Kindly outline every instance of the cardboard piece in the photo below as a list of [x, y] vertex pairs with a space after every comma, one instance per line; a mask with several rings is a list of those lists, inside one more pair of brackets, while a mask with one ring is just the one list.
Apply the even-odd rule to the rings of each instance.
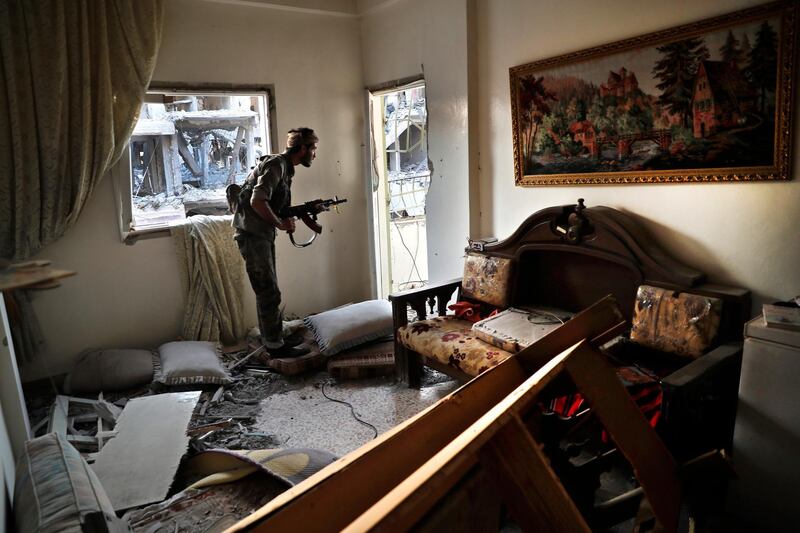
[[122, 510], [165, 500], [180, 461], [187, 449], [189, 438], [186, 433], [192, 414], [200, 396], [200, 390], [189, 392], [163, 394], [137, 398], [128, 402], [117, 422], [117, 436], [109, 441], [98, 454], [92, 467], [106, 491], [116, 512]]
[[532, 344], [554, 329], [560, 326], [570, 319], [573, 314], [562, 310], [545, 308], [537, 309], [518, 309], [512, 307], [492, 316], [476, 322], [472, 327], [473, 334], [480, 339], [511, 353], [516, 353]]

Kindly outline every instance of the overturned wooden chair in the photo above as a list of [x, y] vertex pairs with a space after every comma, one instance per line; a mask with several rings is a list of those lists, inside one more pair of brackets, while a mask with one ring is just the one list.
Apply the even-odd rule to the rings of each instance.
[[587, 398], [605, 428], [633, 468], [657, 523], [666, 531], [676, 531], [681, 503], [681, 492], [675, 462], [617, 378], [615, 372], [596, 347], [616, 336], [626, 323], [613, 298], [607, 297], [522, 351], [481, 375], [419, 414], [344, 457], [272, 501], [233, 527], [230, 531], [299, 531], [434, 530], [442, 526], [487, 530], [499, 527], [499, 505], [494, 513], [473, 500], [483, 494], [491, 501], [502, 500], [513, 520], [525, 530], [550, 531], [590, 531], [589, 523], [570, 497], [533, 435], [529, 413], [536, 408], [538, 397], [546, 387], [567, 376]]

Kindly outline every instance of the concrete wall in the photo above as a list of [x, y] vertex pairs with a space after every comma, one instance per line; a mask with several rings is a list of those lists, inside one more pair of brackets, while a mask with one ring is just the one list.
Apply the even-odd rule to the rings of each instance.
[[[683, 262], [707, 272], [712, 281], [743, 286], [753, 290], [755, 315], [763, 301], [788, 298], [800, 293], [800, 247], [798, 240], [800, 182], [689, 184], [515, 188], [508, 71], [510, 67], [587, 48], [756, 5], [759, 0], [676, 0], [672, 2], [617, 0], [610, 2], [504, 0], [477, 0], [478, 119], [480, 140], [480, 199], [481, 233], [501, 237], [507, 237], [530, 213], [548, 206], [572, 203], [582, 196], [588, 206], [605, 205], [636, 215], [665, 249]], [[800, 148], [794, 131], [794, 169], [800, 168]]]
[[[293, 187], [293, 200], [299, 201], [338, 195], [349, 199], [340, 214], [323, 214], [324, 233], [311, 248], [293, 249], [285, 235], [278, 236], [278, 273], [287, 313], [303, 314], [370, 297], [362, 143], [364, 118], [358, 19], [351, 15], [277, 9], [244, 4], [171, 0], [166, 5], [164, 35], [153, 81], [165, 82], [208, 82], [238, 84], [274, 84], [279, 150], [284, 148], [285, 132], [296, 126], [313, 126], [321, 138], [316, 161], [311, 169], [298, 168]], [[88, 347], [153, 347], [179, 336], [183, 307], [177, 262], [170, 237], [142, 240], [130, 247], [120, 241], [111, 179], [106, 178], [97, 190], [75, 227], [63, 238], [40, 253], [61, 268], [77, 270], [78, 275], [64, 281], [61, 288], [36, 294], [34, 303], [47, 343], [45, 355], [22, 367], [23, 379], [29, 380], [70, 370], [74, 357]], [[245, 305], [250, 323], [256, 324], [254, 300], [247, 287]]]
[[463, 251], [469, 231], [469, 151], [467, 97], [467, 0], [393, 0], [382, 2], [360, 0], [363, 67], [365, 85], [370, 87], [424, 73], [428, 111], [428, 155], [431, 166], [431, 183], [426, 202], [429, 280], [441, 280], [460, 275], [463, 268]]

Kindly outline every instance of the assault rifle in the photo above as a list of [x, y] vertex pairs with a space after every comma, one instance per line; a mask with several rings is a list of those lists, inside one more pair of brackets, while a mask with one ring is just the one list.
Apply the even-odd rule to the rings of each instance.
[[320, 199], [289, 207], [280, 215], [284, 217], [293, 217], [300, 218], [314, 233], [309, 241], [305, 243], [299, 244], [295, 242], [293, 233], [288, 234], [293, 245], [300, 248], [308, 246], [315, 240], [316, 236], [322, 232], [322, 227], [317, 221], [317, 214], [323, 211], [329, 211], [332, 207], [338, 212], [338, 204], [347, 202], [347, 199], [339, 199], [337, 195], [332, 198], [324, 200]]

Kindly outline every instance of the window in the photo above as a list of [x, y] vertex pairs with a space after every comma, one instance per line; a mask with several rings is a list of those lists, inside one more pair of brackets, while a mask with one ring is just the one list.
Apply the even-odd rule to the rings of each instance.
[[370, 92], [370, 110], [373, 172], [372, 195], [373, 229], [377, 294], [382, 298], [393, 292], [423, 286], [428, 278], [426, 215], [426, 196], [430, 182], [427, 148], [427, 112], [424, 80], [419, 80], [404, 86]]
[[122, 231], [124, 236], [166, 228], [170, 222], [183, 219], [194, 214], [226, 214], [225, 188], [231, 183], [241, 183], [261, 156], [271, 153], [271, 126], [269, 120], [269, 90], [263, 89], [214, 91], [210, 90], [165, 90], [153, 89], [148, 92], [130, 141], [128, 155], [119, 166], [118, 191], [120, 198]]

